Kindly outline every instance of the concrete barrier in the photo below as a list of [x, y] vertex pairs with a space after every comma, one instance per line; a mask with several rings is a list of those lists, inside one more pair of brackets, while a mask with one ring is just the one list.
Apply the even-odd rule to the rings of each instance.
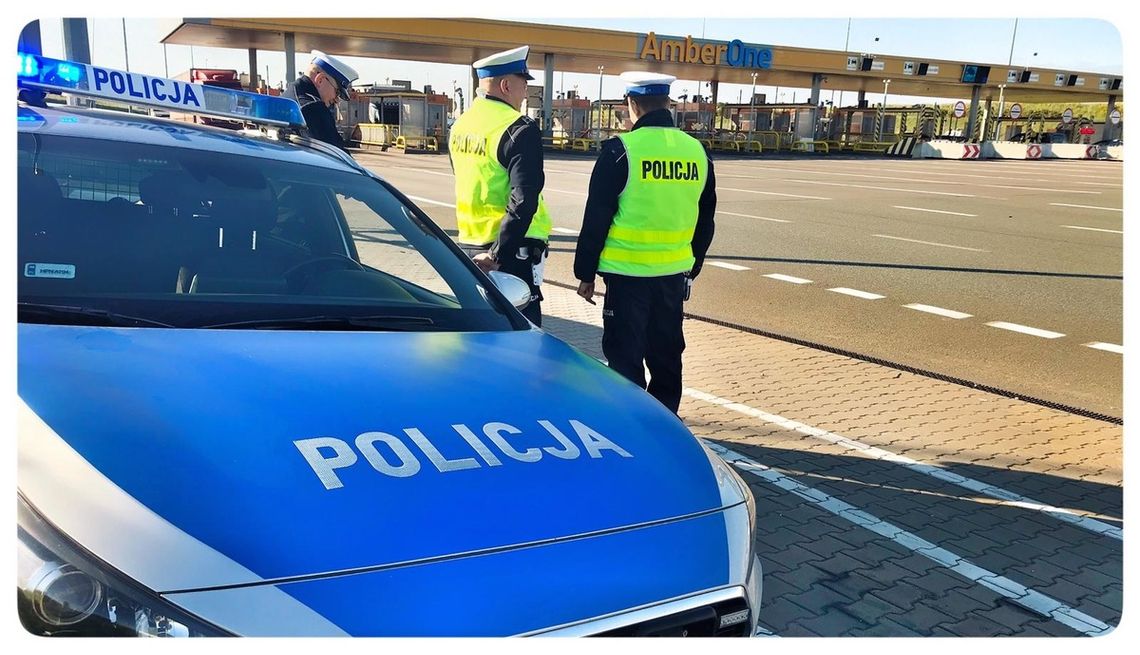
[[[988, 141], [981, 144], [980, 159], [1084, 159], [1097, 158], [1098, 148], [1085, 144], [1029, 144], [1001, 141]], [[965, 159], [965, 146], [978, 144], [965, 144], [960, 142], [936, 140], [917, 144], [912, 154], [912, 158], [956, 159]], [[1123, 160], [1123, 146], [1112, 146], [1103, 150], [1109, 159]]]
[[977, 143], [965, 143], [953, 141], [934, 140], [920, 143], [916, 146], [912, 154], [912, 158], [952, 159], [956, 160], [981, 158], [986, 156], [984, 148], [981, 148], [980, 156], [972, 156], [972, 149], [979, 147]]
[[982, 143], [982, 150], [981, 157], [988, 159], [1027, 159], [1027, 146], [1023, 143], [1004, 141], [988, 141]]

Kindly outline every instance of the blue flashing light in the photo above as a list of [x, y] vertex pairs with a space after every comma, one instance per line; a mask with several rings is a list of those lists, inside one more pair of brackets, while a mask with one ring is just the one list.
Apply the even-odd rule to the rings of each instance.
[[177, 112], [206, 115], [278, 126], [299, 127], [305, 124], [299, 105], [293, 98], [270, 96], [203, 85], [105, 68], [85, 63], [52, 59], [38, 55], [20, 53], [17, 80], [19, 86], [40, 90], [89, 96], [147, 107], [156, 107]]

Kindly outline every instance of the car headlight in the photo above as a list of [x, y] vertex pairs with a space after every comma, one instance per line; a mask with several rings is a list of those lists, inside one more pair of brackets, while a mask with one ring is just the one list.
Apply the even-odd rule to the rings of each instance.
[[721, 492], [722, 502], [725, 506], [732, 505], [743, 502], [747, 505], [749, 524], [749, 536], [754, 538], [757, 524], [756, 519], [756, 505], [754, 497], [748, 485], [734, 468], [717, 454], [716, 450], [717, 446], [708, 444], [702, 440], [700, 442], [706, 453], [713, 468]]
[[175, 607], [94, 557], [70, 541], [35, 512], [22, 496], [18, 495], [17, 535], [18, 615], [24, 628], [35, 635], [171, 637], [206, 636], [229, 636], [226, 632]]

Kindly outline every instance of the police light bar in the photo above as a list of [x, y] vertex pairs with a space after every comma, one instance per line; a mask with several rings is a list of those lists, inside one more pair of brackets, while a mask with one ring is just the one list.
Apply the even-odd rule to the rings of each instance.
[[304, 120], [298, 103], [290, 98], [270, 96], [133, 73], [86, 64], [21, 53], [18, 57], [17, 82], [19, 87], [112, 100], [130, 104], [286, 127], [304, 127]]

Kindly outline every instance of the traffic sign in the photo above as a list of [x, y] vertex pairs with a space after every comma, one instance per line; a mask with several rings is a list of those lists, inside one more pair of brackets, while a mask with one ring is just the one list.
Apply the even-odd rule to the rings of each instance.
[[1030, 144], [1027, 148], [1027, 159], [1040, 159], [1042, 152], [1041, 146], [1037, 144]]
[[982, 148], [976, 144], [964, 144], [964, 150], [962, 159], [978, 159]]
[[964, 116], [966, 110], [966, 106], [964, 101], [958, 101], [954, 107], [954, 117], [960, 118]]
[[1071, 122], [1073, 116], [1073, 112], [1071, 108], [1066, 108], [1062, 115], [1062, 119], [1063, 123], [1067, 124]]
[[1110, 122], [1114, 125], [1119, 125], [1121, 118], [1121, 112], [1117, 109], [1113, 109], [1109, 116]]
[[1022, 108], [1020, 104], [1015, 103], [1010, 106], [1009, 113], [1010, 118], [1015, 119], [1019, 118], [1022, 112]]

